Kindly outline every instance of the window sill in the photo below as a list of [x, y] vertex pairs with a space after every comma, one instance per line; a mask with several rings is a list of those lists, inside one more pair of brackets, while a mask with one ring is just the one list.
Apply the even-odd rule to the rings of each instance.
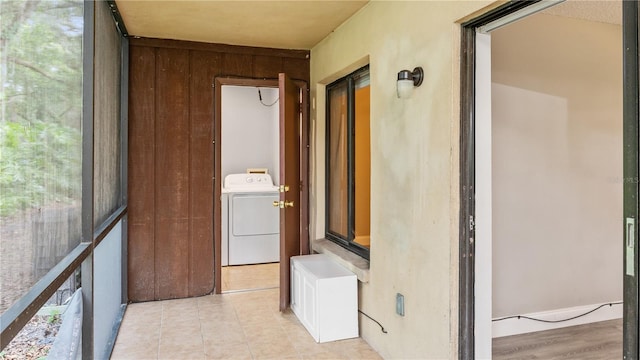
[[312, 251], [319, 253], [326, 254], [339, 264], [351, 271], [355, 274], [360, 282], [365, 283], [369, 283], [369, 271], [370, 265], [369, 261], [326, 239], [318, 239], [311, 242]]

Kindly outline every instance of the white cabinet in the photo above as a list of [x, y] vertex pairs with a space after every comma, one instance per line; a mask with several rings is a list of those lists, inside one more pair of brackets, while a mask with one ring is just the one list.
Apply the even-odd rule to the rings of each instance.
[[357, 288], [357, 276], [321, 253], [312, 255], [296, 256], [291, 258], [291, 309], [312, 336], [318, 342], [323, 342], [358, 337]]

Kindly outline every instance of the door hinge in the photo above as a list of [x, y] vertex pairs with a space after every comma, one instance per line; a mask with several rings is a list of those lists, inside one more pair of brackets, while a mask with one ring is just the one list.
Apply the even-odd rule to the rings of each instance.
[[470, 215], [469, 220], [469, 229], [470, 231], [474, 231], [475, 227], [475, 224], [473, 215]]

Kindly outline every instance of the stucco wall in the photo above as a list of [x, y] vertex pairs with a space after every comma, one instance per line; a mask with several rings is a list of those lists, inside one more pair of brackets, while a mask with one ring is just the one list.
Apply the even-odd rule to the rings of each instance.
[[[377, 325], [364, 317], [360, 317], [361, 335], [385, 358], [445, 359], [454, 357], [457, 304], [457, 207], [457, 166], [457, 139], [459, 78], [458, 71], [459, 28], [455, 22], [490, 3], [482, 1], [442, 1], [398, 2], [383, 1], [370, 3], [311, 50], [312, 183], [311, 204], [312, 237], [324, 238], [324, 197], [325, 85], [365, 64], [370, 63], [371, 83], [371, 253], [370, 283], [360, 285], [360, 309], [381, 322], [389, 333], [383, 334]], [[410, 99], [397, 99], [395, 89], [397, 71], [423, 66], [426, 78]], [[395, 315], [395, 297], [398, 292], [405, 295], [405, 317]]]

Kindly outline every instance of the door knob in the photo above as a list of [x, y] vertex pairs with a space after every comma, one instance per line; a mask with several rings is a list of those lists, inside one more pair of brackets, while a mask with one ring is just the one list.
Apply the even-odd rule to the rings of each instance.
[[294, 201], [273, 201], [272, 205], [275, 207], [281, 208], [281, 209], [294, 206]]

